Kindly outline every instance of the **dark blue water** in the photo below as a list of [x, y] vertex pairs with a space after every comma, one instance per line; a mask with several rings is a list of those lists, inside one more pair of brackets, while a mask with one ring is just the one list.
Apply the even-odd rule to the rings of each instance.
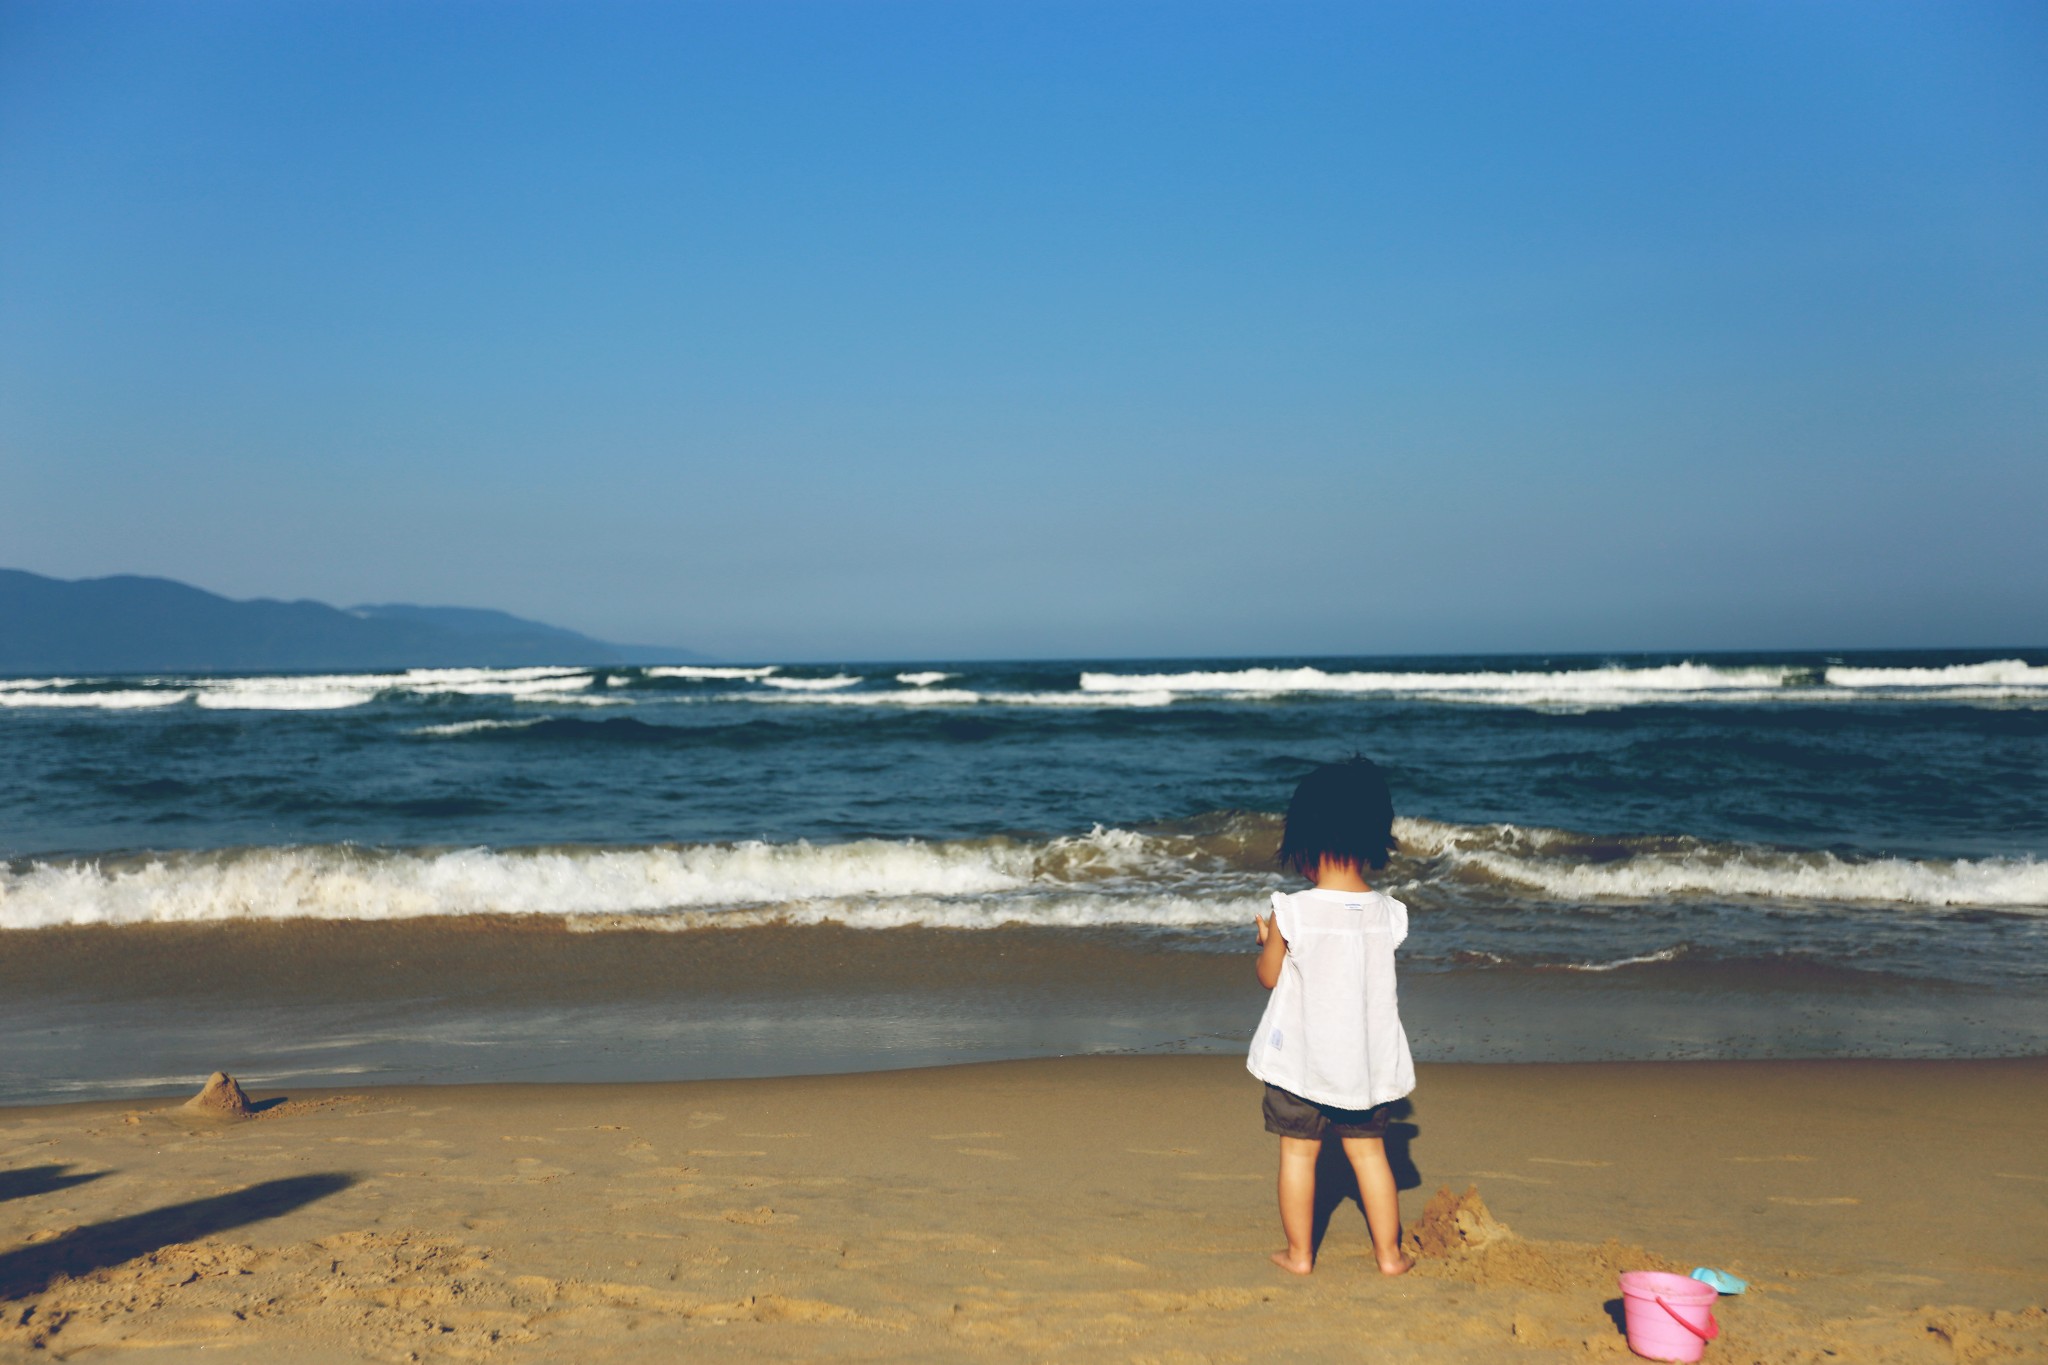
[[848, 664], [712, 677], [643, 669], [467, 672], [399, 676], [30, 680], [0, 687], [0, 925], [481, 913], [753, 914], [862, 923], [1139, 925], [1199, 947], [1280, 883], [1265, 858], [1291, 785], [1310, 765], [1361, 750], [1389, 770], [1409, 848], [1389, 874], [1436, 933], [1421, 957], [1446, 968], [1532, 961], [1597, 967], [1632, 957], [1804, 958], [1835, 967], [1987, 981], [2040, 973], [2048, 899], [2048, 652], [1920, 654]]

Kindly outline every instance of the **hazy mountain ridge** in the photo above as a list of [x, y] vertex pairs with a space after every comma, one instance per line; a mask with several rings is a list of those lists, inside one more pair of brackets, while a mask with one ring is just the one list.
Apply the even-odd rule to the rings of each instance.
[[380, 604], [344, 610], [316, 601], [234, 600], [166, 578], [125, 575], [70, 581], [18, 570], [0, 569], [0, 674], [191, 672], [686, 662], [702, 657], [682, 648], [614, 644], [491, 609]]

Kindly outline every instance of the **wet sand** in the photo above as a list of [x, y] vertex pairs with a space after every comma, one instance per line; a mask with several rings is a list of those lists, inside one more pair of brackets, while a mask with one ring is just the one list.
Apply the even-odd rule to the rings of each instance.
[[1377, 1276], [1355, 1202], [1333, 1208], [1316, 1275], [1301, 1281], [1274, 1268], [1273, 1141], [1259, 1130], [1256, 1083], [1228, 1058], [1104, 1056], [831, 1077], [622, 1085], [475, 1086], [294, 1093], [251, 1119], [208, 1119], [163, 1100], [0, 1110], [0, 1352], [61, 1359], [149, 1347], [149, 1358], [258, 1361], [807, 1359], [1529, 1361], [1628, 1358], [1610, 1311], [1617, 1266], [1713, 1264], [1750, 1278], [1751, 1293], [1722, 1303], [1717, 1362], [1939, 1362], [2048, 1358], [2048, 1060], [1429, 1065], [1394, 1146], [1411, 1223], [1438, 1186], [1475, 1189], [1508, 1234], [1470, 1246], [1452, 1236], [1403, 1279]]
[[[305, 921], [12, 930], [0, 956], [0, 1105], [168, 1094], [192, 1088], [215, 1066], [269, 1086], [534, 1081], [680, 1080], [858, 1071], [1067, 1054], [1241, 1052], [1265, 999], [1252, 977], [1248, 932], [1217, 952], [1174, 950], [1141, 933], [1014, 928], [983, 931], [770, 926], [673, 932], [591, 927], [550, 917], [434, 917], [396, 922]], [[1418, 1057], [1426, 1061], [1566, 1061], [1800, 1057], [1996, 1057], [2048, 1053], [2048, 996], [1775, 964], [1675, 961], [1602, 972], [1486, 968], [1402, 972], [1402, 1014]]]

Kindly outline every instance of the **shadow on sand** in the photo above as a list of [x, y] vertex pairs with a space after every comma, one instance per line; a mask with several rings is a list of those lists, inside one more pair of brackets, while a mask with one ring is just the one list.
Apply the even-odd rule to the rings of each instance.
[[[1364, 1212], [1356, 1177], [1339, 1141], [1333, 1138], [1325, 1141], [1318, 1155], [1312, 1246], [1319, 1253], [1334, 1214], [1346, 1201], [1356, 1205], [1362, 1222]], [[1409, 1148], [1421, 1129], [1407, 1120], [1413, 1114], [1413, 1104], [1404, 1100], [1394, 1102], [1393, 1119], [1387, 1126], [1384, 1145], [1398, 1191], [1420, 1188], [1422, 1180]]]
[[339, 1172], [270, 1180], [239, 1191], [173, 1205], [72, 1230], [58, 1238], [0, 1255], [0, 1300], [16, 1299], [39, 1293], [59, 1276], [78, 1276], [144, 1255], [173, 1244], [195, 1240], [235, 1227], [279, 1216], [353, 1185], [354, 1177]]
[[49, 1193], [96, 1180], [110, 1173], [106, 1171], [67, 1174], [69, 1163], [36, 1166], [0, 1171], [0, 1202]]

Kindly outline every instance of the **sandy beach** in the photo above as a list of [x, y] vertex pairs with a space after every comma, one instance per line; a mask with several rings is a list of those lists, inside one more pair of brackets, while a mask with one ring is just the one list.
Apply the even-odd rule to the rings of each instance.
[[[1042, 1060], [847, 1076], [654, 1084], [424, 1087], [257, 1096], [256, 1117], [210, 1118], [170, 1100], [7, 1109], [0, 1119], [0, 1352], [35, 1358], [382, 1360], [958, 1359], [1543, 1361], [1628, 1357], [1613, 1315], [1617, 1268], [1713, 1264], [1749, 1278], [1750, 1293], [1722, 1302], [1713, 1362], [1960, 1361], [2048, 1359], [2048, 1060], [1424, 1065], [1412, 1115], [1392, 1140], [1406, 1219], [1428, 1253], [1405, 1279], [1376, 1275], [1355, 1200], [1333, 1208], [1315, 1276], [1299, 1280], [1273, 1268], [1272, 1140], [1259, 1129], [1257, 1084], [1229, 1057], [1109, 1057]], [[1428, 1204], [1438, 1188], [1475, 1189], [1484, 1206]]]

